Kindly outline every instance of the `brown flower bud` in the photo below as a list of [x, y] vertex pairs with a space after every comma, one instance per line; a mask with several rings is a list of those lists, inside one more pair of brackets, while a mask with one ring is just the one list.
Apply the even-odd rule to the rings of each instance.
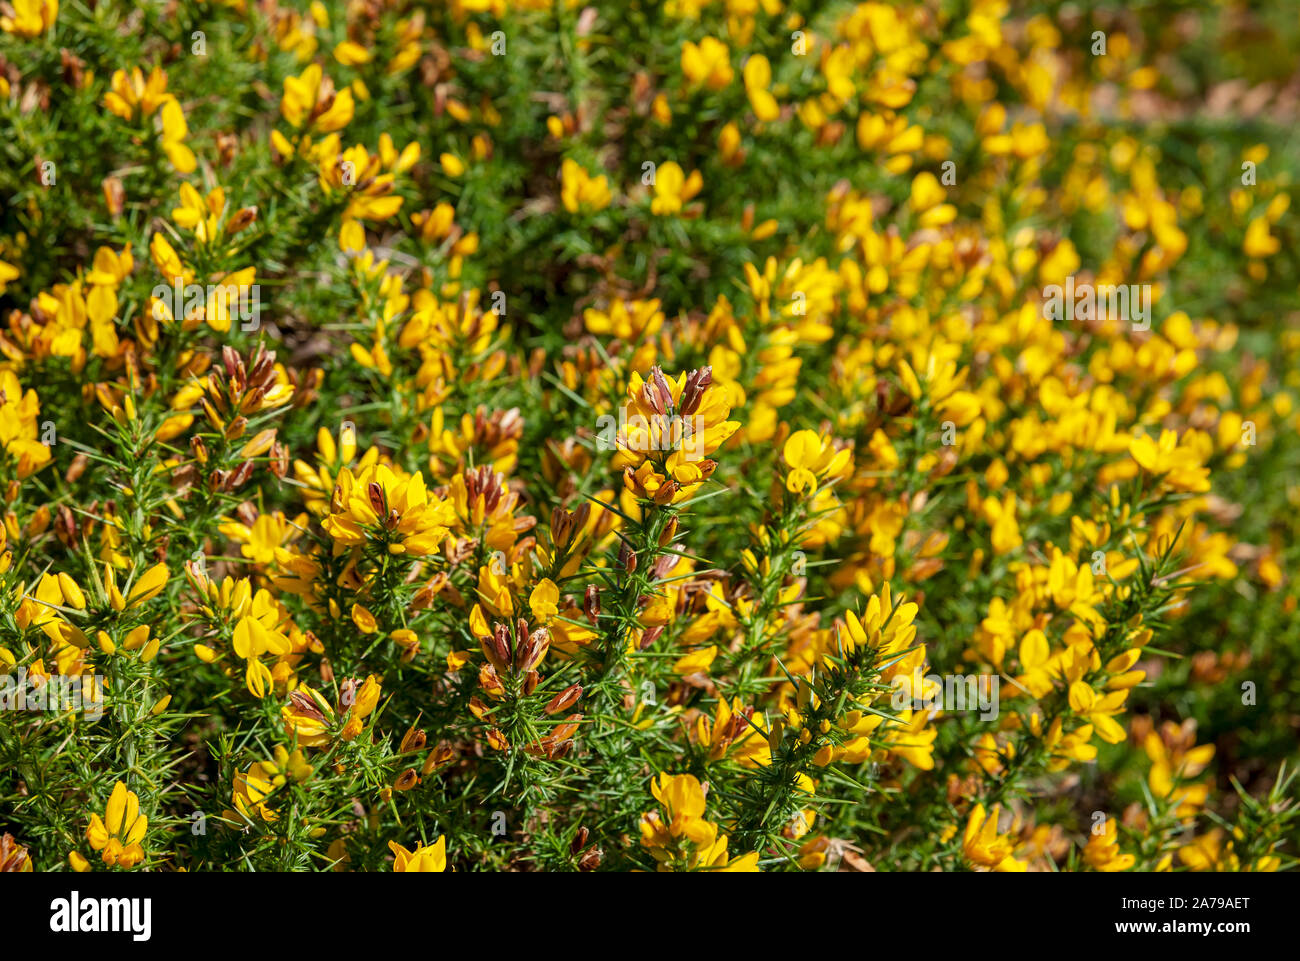
[[661, 532], [657, 542], [659, 547], [664, 548], [668, 546], [676, 536], [679, 526], [677, 516], [670, 519]]
[[286, 445], [276, 442], [271, 449], [269, 466], [276, 477], [282, 479], [286, 476], [289, 465], [289, 449]]
[[245, 461], [236, 469], [230, 477], [225, 489], [232, 491], [240, 487], [250, 479], [254, 469], [254, 461]]
[[492, 634], [480, 640], [485, 655], [494, 667], [499, 671], [506, 671], [512, 659], [511, 647], [508, 628], [499, 623], [494, 623]]
[[125, 200], [125, 192], [123, 182], [116, 177], [107, 177], [100, 183], [108, 212], [114, 217], [120, 216], [124, 208]]
[[670, 504], [675, 496], [680, 490], [680, 485], [674, 480], [670, 479], [655, 492], [653, 499], [656, 504], [663, 506]]
[[551, 513], [551, 536], [553, 544], [558, 548], [564, 548], [568, 543], [573, 531], [573, 516], [562, 508], [556, 506]]
[[580, 826], [570, 844], [570, 852], [575, 855], [586, 846], [589, 835], [588, 829], [584, 826]]
[[324, 723], [327, 719], [313, 698], [301, 691], [293, 691], [289, 697], [293, 713], [297, 715], [315, 720]]
[[587, 586], [584, 598], [584, 611], [589, 622], [593, 627], [597, 627], [601, 606], [599, 596], [599, 589], [593, 584]]
[[618, 557], [619, 564], [628, 574], [635, 573], [637, 566], [637, 557], [627, 541], [622, 541]]
[[412, 726], [406, 733], [401, 741], [400, 750], [401, 753], [422, 750], [427, 742], [427, 737], [425, 731]]
[[697, 411], [705, 393], [712, 382], [711, 365], [700, 369], [692, 370], [688, 376], [681, 399], [680, 412], [684, 415], [692, 415]]
[[397, 779], [393, 785], [393, 789], [397, 791], [404, 791], [411, 790], [419, 784], [420, 779], [414, 768], [407, 768]]
[[230, 218], [226, 225], [226, 232], [231, 235], [242, 231], [256, 222], [258, 215], [258, 209], [255, 205], [240, 209]]
[[664, 626], [658, 625], [644, 631], [639, 646], [639, 650], [645, 650], [655, 643], [664, 632]]
[[672, 406], [672, 393], [671, 388], [660, 367], [656, 366], [651, 369], [650, 381], [653, 385], [658, 403], [655, 407], [656, 413], [663, 414], [670, 410]]
[[546, 715], [553, 715], [569, 709], [581, 698], [583, 691], [581, 684], [573, 684], [556, 694], [543, 710]]
[[379, 483], [372, 481], [367, 486], [367, 495], [369, 504], [374, 512], [378, 517], [384, 517], [387, 513], [387, 509], [385, 501], [383, 489]]
[[515, 652], [515, 666], [518, 671], [525, 672], [531, 671], [542, 659], [549, 647], [550, 639], [549, 631], [543, 627], [529, 634], [525, 641], [518, 646]]

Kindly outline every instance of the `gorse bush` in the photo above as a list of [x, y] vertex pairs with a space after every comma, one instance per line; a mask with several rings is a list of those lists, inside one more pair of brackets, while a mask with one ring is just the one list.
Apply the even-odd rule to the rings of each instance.
[[127, 3], [8, 0], [0, 17], [0, 496], [0, 870], [1277, 870], [1295, 865], [1300, 525], [1300, 269], [1294, 251], [1296, 17], [1288, 4], [1088, 10], [1057, 3], [545, 2]]

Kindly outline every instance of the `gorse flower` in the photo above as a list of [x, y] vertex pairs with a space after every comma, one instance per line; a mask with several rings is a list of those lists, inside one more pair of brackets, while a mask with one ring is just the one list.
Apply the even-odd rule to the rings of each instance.
[[736, 872], [757, 872], [758, 853], [752, 852], [740, 857], [728, 857], [728, 838], [718, 833], [717, 825], [705, 819], [705, 790], [693, 775], [673, 775], [661, 774], [651, 785], [652, 794], [663, 807], [663, 816], [655, 811], [643, 815], [641, 823], [642, 845], [648, 849], [658, 864], [658, 871], [693, 870]]
[[15, 0], [12, 7], [13, 15], [0, 17], [0, 30], [28, 38], [39, 37], [53, 28], [58, 17], [59, 0]]
[[444, 837], [439, 837], [437, 841], [429, 845], [417, 845], [415, 850], [411, 851], [394, 841], [388, 843], [394, 857], [393, 871], [398, 873], [419, 872], [442, 873], [446, 868], [446, 845]]
[[571, 214], [575, 214], [582, 210], [592, 212], [599, 211], [609, 206], [612, 198], [607, 177], [603, 175], [592, 177], [584, 167], [566, 157], [561, 166], [561, 197], [564, 208]]
[[330, 503], [330, 510], [322, 525], [338, 544], [347, 547], [379, 542], [389, 553], [419, 556], [433, 553], [447, 534], [452, 515], [450, 504], [430, 496], [420, 472], [404, 475], [385, 465], [377, 464], [363, 468], [355, 475], [347, 467], [340, 471]]
[[145, 854], [142, 844], [148, 828], [148, 820], [140, 811], [139, 799], [135, 793], [128, 790], [119, 780], [115, 784], [107, 804], [104, 818], [101, 820], [98, 814], [92, 813], [85, 834], [86, 839], [94, 850], [100, 853], [103, 863], [111, 867], [116, 866], [126, 868], [134, 867], [144, 860]]
[[724, 391], [711, 391], [712, 377], [710, 367], [681, 374], [671, 382], [659, 368], [652, 368], [648, 379], [634, 371], [628, 386], [625, 405], [627, 426], [619, 430], [613, 466], [623, 469], [625, 487], [639, 496], [664, 504], [676, 503], [689, 499], [700, 484], [709, 478], [717, 465], [709, 457], [739, 428], [739, 423], [725, 419], [731, 411]]
[[1020, 872], [1026, 869], [1025, 863], [1012, 857], [1016, 845], [1008, 836], [999, 833], [1000, 808], [996, 805], [988, 812], [982, 804], [976, 804], [970, 812], [962, 839], [963, 854], [974, 868], [1003, 872]]
[[288, 76], [284, 80], [280, 111], [284, 119], [295, 129], [306, 129], [321, 133], [331, 133], [344, 127], [352, 120], [354, 113], [354, 100], [351, 90], [336, 91], [330, 78], [324, 74], [318, 65], [312, 63], [298, 76]]

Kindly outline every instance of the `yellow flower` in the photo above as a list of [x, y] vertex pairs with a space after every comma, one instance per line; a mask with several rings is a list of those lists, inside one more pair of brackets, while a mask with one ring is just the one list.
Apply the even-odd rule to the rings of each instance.
[[735, 872], [757, 872], [758, 853], [754, 852], [735, 858], [728, 858], [728, 837], [719, 835], [717, 825], [705, 819], [705, 794], [703, 786], [693, 775], [670, 775], [662, 773], [651, 784], [651, 793], [663, 808], [663, 817], [657, 811], [644, 814], [641, 821], [642, 843], [659, 864], [659, 871], [696, 870]]
[[1132, 438], [1128, 452], [1144, 471], [1161, 477], [1164, 483], [1174, 490], [1200, 493], [1210, 489], [1209, 469], [1202, 466], [1204, 456], [1209, 450], [1197, 450], [1194, 438], [1196, 432], [1188, 431], [1180, 441], [1175, 431], [1162, 429], [1158, 442], [1146, 434]]
[[360, 631], [364, 634], [368, 634], [375, 633], [377, 629], [377, 623], [373, 614], [366, 608], [358, 604], [353, 604], [351, 611], [351, 617], [353, 622]]
[[689, 499], [700, 484], [709, 478], [717, 465], [709, 458], [741, 425], [726, 419], [731, 409], [727, 391], [712, 389], [712, 368], [704, 367], [670, 380], [659, 367], [653, 367], [648, 379], [634, 371], [628, 385], [624, 421], [617, 433], [613, 466], [624, 471], [624, 487], [635, 495], [661, 504], [676, 503]]
[[666, 216], [678, 213], [686, 202], [693, 198], [703, 186], [702, 178], [698, 170], [692, 172], [688, 179], [685, 175], [681, 167], [673, 161], [668, 161], [658, 167], [655, 179], [655, 197], [651, 205], [652, 213], [658, 216]]
[[355, 66], [367, 64], [371, 61], [372, 55], [366, 48], [359, 44], [351, 41], [344, 41], [335, 46], [334, 55], [337, 61], [346, 66]]
[[319, 65], [311, 64], [298, 77], [288, 76], [284, 78], [284, 91], [280, 106], [282, 117], [296, 129], [309, 129], [323, 134], [340, 130], [352, 120], [354, 112], [353, 93], [348, 88], [336, 93], [333, 83], [328, 76], [324, 76]]
[[376, 709], [381, 692], [381, 686], [375, 675], [369, 675], [358, 689], [354, 681], [345, 682], [342, 700], [344, 707], [352, 700], [346, 714], [347, 720], [340, 734], [344, 741], [354, 740], [361, 732], [365, 719]]
[[771, 82], [771, 68], [768, 60], [763, 54], [752, 54], [746, 62], [743, 71], [743, 80], [750, 103], [759, 121], [766, 122], [774, 121], [780, 117], [780, 106], [769, 90]]
[[295, 738], [300, 746], [322, 746], [330, 742], [329, 728], [334, 724], [334, 711], [323, 696], [310, 687], [304, 684], [289, 694], [289, 703], [282, 708], [281, 714], [288, 735]]
[[971, 810], [963, 837], [963, 852], [967, 860], [974, 866], [999, 872], [1024, 872], [1027, 864], [1013, 857], [1015, 845], [1011, 837], [998, 834], [999, 807], [995, 805], [991, 812], [987, 813], [983, 805], [977, 803]]
[[440, 837], [432, 845], [418, 845], [415, 851], [410, 851], [393, 840], [388, 845], [394, 856], [393, 871], [403, 873], [417, 872], [434, 873], [445, 872], [446, 866], [445, 837]]
[[602, 210], [610, 205], [611, 197], [607, 177], [603, 175], [593, 178], [581, 165], [569, 158], [564, 158], [561, 167], [561, 200], [568, 213], [578, 213], [581, 208], [591, 212]]
[[0, 449], [15, 460], [18, 480], [25, 479], [43, 467], [52, 460], [50, 447], [40, 442], [40, 426], [38, 422], [40, 407], [37, 393], [30, 389], [24, 391], [15, 373], [8, 369], [0, 369]]
[[728, 756], [747, 768], [770, 763], [770, 751], [768, 746], [762, 717], [753, 720], [753, 708], [745, 708], [738, 697], [729, 703], [726, 698], [720, 698], [713, 719], [702, 713], [695, 721], [694, 732], [696, 742], [709, 748], [709, 761], [715, 761]]
[[1254, 219], [1248, 225], [1243, 245], [1243, 251], [1250, 257], [1261, 258], [1273, 255], [1280, 249], [1280, 240], [1269, 233], [1269, 223], [1266, 217], [1261, 216]]
[[451, 153], [444, 152], [439, 156], [440, 164], [444, 172], [450, 177], [457, 178], [463, 175], [466, 169], [463, 161], [455, 155]]
[[454, 520], [454, 508], [447, 501], [430, 498], [420, 471], [408, 475], [382, 464], [372, 464], [355, 473], [348, 467], [340, 471], [330, 504], [330, 511], [322, 523], [325, 530], [341, 545], [358, 546], [368, 543], [383, 543], [390, 554], [427, 556], [440, 546]]
[[604, 310], [589, 308], [584, 311], [583, 318], [586, 329], [592, 334], [609, 335], [627, 342], [637, 342], [657, 334], [662, 327], [665, 319], [659, 299], [625, 301], [617, 298]]
[[169, 572], [166, 564], [161, 562], [152, 566], [136, 579], [132, 585], [126, 597], [126, 607], [134, 607], [158, 595], [166, 585], [169, 576]]
[[550, 579], [543, 579], [534, 589], [530, 595], [529, 604], [532, 613], [535, 620], [545, 622], [558, 613], [559, 589]]
[[646, 834], [646, 821], [642, 821], [643, 837], [658, 838], [662, 833], [671, 838], [684, 837], [699, 842], [712, 842], [715, 831], [713, 825], [703, 819], [706, 804], [703, 789], [697, 778], [688, 774], [671, 776], [662, 772], [657, 780], [652, 780], [651, 792], [664, 808], [668, 823], [656, 826], [650, 834]]
[[676, 660], [673, 667], [674, 673], [681, 675], [688, 675], [700, 672], [706, 672], [716, 658], [719, 649], [715, 644], [688, 654]]
[[92, 812], [90, 824], [84, 834], [93, 849], [100, 852], [103, 862], [108, 865], [130, 868], [140, 863], [145, 857], [141, 843], [147, 831], [148, 821], [139, 811], [139, 800], [136, 794], [127, 790], [123, 782], [117, 781], [108, 802], [104, 820]]
[[174, 97], [167, 100], [161, 110], [162, 132], [162, 146], [169, 159], [178, 172], [185, 174], [192, 172], [197, 166], [195, 155], [183, 142], [188, 134], [188, 128], [182, 109]]
[[1135, 855], [1120, 853], [1116, 821], [1108, 816], [1105, 820], [1105, 826], [1102, 834], [1092, 833], [1083, 851], [1083, 860], [1090, 866], [1100, 871], [1109, 873], [1127, 870], [1132, 867], [1136, 860]]
[[[302, 784], [312, 776], [314, 769], [306, 761], [301, 751], [296, 749], [291, 755], [283, 746], [276, 745], [274, 753], [274, 760], [254, 762], [246, 772], [237, 772], [234, 778], [232, 800], [238, 812], [246, 818], [258, 818], [264, 821], [275, 821], [278, 813], [264, 801], [291, 780]], [[232, 812], [226, 812], [228, 818]]]
[[697, 44], [687, 40], [683, 45], [681, 55], [681, 70], [691, 86], [705, 86], [713, 90], [719, 90], [729, 85], [734, 76], [730, 61], [729, 51], [726, 45], [714, 37], [706, 36]]
[[59, 4], [58, 0], [13, 0], [12, 4], [14, 12], [14, 17], [0, 17], [0, 30], [26, 38], [35, 38], [52, 29], [58, 16]]
[[846, 630], [840, 637], [839, 641], [847, 652], [866, 646], [878, 649], [884, 661], [910, 647], [915, 639], [917, 630], [913, 622], [920, 609], [918, 604], [910, 602], [895, 604], [889, 584], [884, 583], [879, 594], [871, 596], [861, 618], [851, 610], [845, 613]]
[[1202, 774], [1214, 756], [1216, 748], [1213, 744], [1195, 746], [1195, 726], [1190, 721], [1181, 727], [1166, 721], [1160, 732], [1150, 731], [1143, 742], [1144, 749], [1152, 764], [1148, 777], [1148, 783], [1154, 796], [1175, 803], [1178, 816], [1185, 817], [1193, 815], [1206, 801], [1210, 789], [1204, 784], [1187, 783]]
[[[116, 70], [112, 76], [109, 89], [104, 98], [104, 106], [111, 112], [124, 120], [131, 121], [137, 116], [148, 118], [161, 108], [161, 144], [171, 163], [181, 173], [191, 173], [198, 164], [193, 153], [183, 142], [189, 133], [183, 112], [175, 96], [167, 92], [168, 77], [160, 67], [154, 67], [146, 81], [140, 67], [133, 67], [129, 74], [123, 69]], [[166, 274], [169, 279], [175, 274]]]
[[143, 117], [149, 117], [163, 104], [174, 97], [166, 92], [168, 80], [167, 75], [160, 67], [154, 67], [147, 80], [139, 67], [133, 67], [129, 74], [123, 69], [115, 70], [110, 81], [110, 89], [104, 96], [104, 107], [124, 120], [132, 120], [138, 107]]
[[804, 491], [815, 491], [820, 484], [840, 479], [848, 474], [852, 467], [852, 453], [850, 449], [837, 450], [829, 437], [823, 438], [815, 430], [801, 430], [790, 435], [783, 448], [783, 458], [790, 470], [786, 480], [786, 489], [792, 493], [798, 494]]

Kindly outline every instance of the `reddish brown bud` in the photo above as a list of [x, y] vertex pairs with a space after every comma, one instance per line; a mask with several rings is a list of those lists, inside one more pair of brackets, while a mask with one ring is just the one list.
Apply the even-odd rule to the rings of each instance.
[[499, 623], [494, 623], [492, 635], [481, 639], [481, 644], [486, 657], [498, 671], [506, 671], [512, 659], [509, 631], [505, 626]]
[[680, 487], [676, 481], [670, 479], [655, 492], [653, 499], [656, 504], [663, 506], [670, 504], [675, 496], [679, 492]]
[[573, 516], [562, 508], [557, 507], [552, 511], [551, 520], [551, 535], [553, 544], [558, 548], [563, 548], [568, 544], [574, 528]]
[[622, 541], [618, 557], [619, 564], [628, 574], [635, 573], [637, 566], [637, 557], [627, 541]]
[[645, 650], [655, 643], [664, 632], [664, 628], [661, 624], [644, 631], [639, 645], [639, 650]]
[[414, 768], [409, 768], [403, 772], [393, 784], [393, 789], [397, 791], [404, 791], [411, 790], [419, 784], [419, 777]]
[[233, 234], [243, 230], [250, 226], [257, 220], [258, 210], [256, 206], [242, 208], [236, 212], [226, 224], [226, 230], [228, 234]]
[[234, 471], [228, 482], [226, 490], [236, 490], [250, 479], [254, 469], [254, 461], [245, 461]]
[[382, 518], [386, 515], [387, 511], [382, 487], [379, 483], [372, 481], [367, 486], [367, 492], [369, 504], [376, 515]]
[[669, 521], [661, 532], [658, 541], [658, 546], [664, 548], [668, 546], [676, 536], [679, 526], [677, 517], [673, 516]]
[[573, 684], [555, 695], [543, 710], [546, 715], [553, 715], [569, 709], [580, 699], [584, 688], [579, 684]]
[[549, 648], [550, 638], [548, 630], [543, 627], [527, 635], [526, 639], [517, 646], [515, 653], [515, 666], [517, 670], [524, 672], [531, 671], [538, 664]]
[[691, 415], [697, 411], [705, 393], [712, 382], [711, 365], [700, 369], [692, 370], [688, 376], [681, 399], [680, 412], [684, 415]]
[[586, 846], [589, 835], [589, 831], [585, 826], [581, 826], [576, 833], [570, 844], [570, 852], [575, 855]]
[[651, 378], [658, 401], [655, 412], [663, 414], [672, 408], [672, 395], [671, 388], [660, 367], [656, 366], [651, 369]]

